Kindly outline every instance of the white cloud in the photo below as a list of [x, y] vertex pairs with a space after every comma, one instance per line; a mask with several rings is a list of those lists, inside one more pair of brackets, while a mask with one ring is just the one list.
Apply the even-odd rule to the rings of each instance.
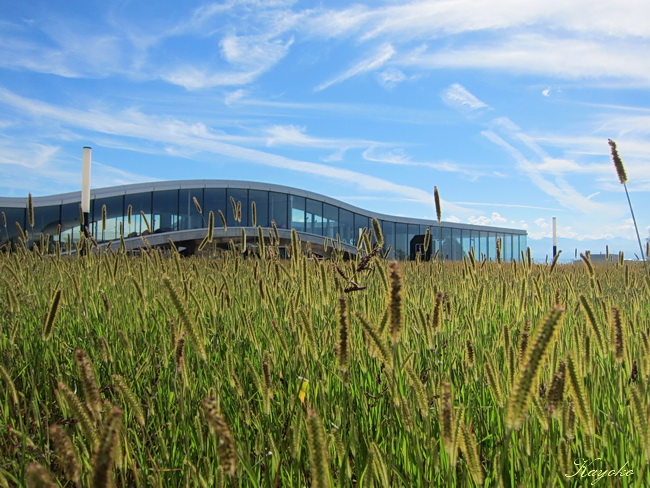
[[391, 44], [385, 44], [380, 46], [376, 53], [369, 57], [359, 62], [341, 74], [319, 85], [315, 89], [315, 91], [321, 91], [326, 89], [333, 85], [341, 82], [360, 74], [378, 69], [382, 66], [395, 54], [395, 50]]
[[378, 73], [377, 74], [377, 78], [380, 84], [385, 88], [390, 89], [401, 83], [407, 79], [406, 75], [400, 70], [394, 67], [390, 67]]
[[488, 105], [480, 100], [461, 85], [457, 83], [451, 85], [443, 92], [442, 97], [443, 101], [448, 105], [458, 109], [469, 110], [473, 111], [485, 108], [488, 108]]
[[[0, 102], [37, 117], [51, 120], [74, 129], [90, 130], [102, 134], [139, 139], [166, 145], [173, 144], [199, 151], [226, 156], [250, 164], [256, 164], [330, 179], [346, 185], [357, 187], [360, 191], [385, 193], [410, 198], [431, 206], [433, 199], [431, 193], [415, 187], [398, 184], [382, 178], [354, 171], [301, 160], [297, 160], [270, 153], [222, 142], [204, 126], [200, 124], [189, 124], [179, 120], [159, 119], [132, 110], [114, 116], [104, 113], [62, 107], [32, 99], [24, 98], [0, 87]], [[465, 209], [450, 205], [451, 212]]]
[[491, 216], [487, 216], [483, 215], [479, 216], [470, 216], [467, 223], [476, 225], [497, 226], [503, 226], [503, 224], [508, 222], [508, 219], [507, 219], [496, 212], [492, 212]]
[[395, 64], [426, 69], [459, 68], [487, 69], [535, 75], [549, 76], [570, 80], [594, 80], [601, 79], [624, 80], [632, 86], [648, 86], [650, 79], [647, 56], [648, 43], [632, 44], [628, 41], [608, 39], [599, 40], [568, 38], [553, 38], [546, 34], [520, 34], [486, 43], [429, 51], [422, 51], [403, 56], [395, 60]]

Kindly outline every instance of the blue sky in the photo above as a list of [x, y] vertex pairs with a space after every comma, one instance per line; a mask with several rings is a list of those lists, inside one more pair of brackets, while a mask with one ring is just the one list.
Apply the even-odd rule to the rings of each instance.
[[636, 244], [623, 187], [619, 184], [609, 154], [608, 137], [617, 142], [628, 173], [630, 193], [644, 239], [650, 233], [650, 4], [647, 0], [522, 1], [518, 0], [346, 1], [233, 0], [220, 2], [3, 0], [0, 17], [0, 196], [44, 195], [80, 189], [81, 147], [93, 146], [93, 187], [172, 179], [242, 179], [283, 184], [318, 192], [377, 212], [435, 219], [432, 194], [436, 184], [442, 197], [443, 220], [527, 229], [531, 241], [550, 236], [552, 216], [557, 216], [559, 238], [585, 243], [628, 239], [630, 252]]

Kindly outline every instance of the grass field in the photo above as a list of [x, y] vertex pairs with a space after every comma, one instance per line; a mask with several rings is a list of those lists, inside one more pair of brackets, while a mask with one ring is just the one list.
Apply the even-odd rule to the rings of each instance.
[[73, 257], [43, 256], [24, 251], [0, 255], [0, 486], [315, 486], [515, 486], [650, 486], [650, 435], [648, 421], [650, 363], [650, 284], [641, 266], [623, 263], [565, 265], [481, 262], [386, 262], [378, 255], [352, 261], [319, 261], [295, 252], [291, 260], [244, 258], [239, 253], [187, 258], [151, 251], [136, 257], [114, 252]]

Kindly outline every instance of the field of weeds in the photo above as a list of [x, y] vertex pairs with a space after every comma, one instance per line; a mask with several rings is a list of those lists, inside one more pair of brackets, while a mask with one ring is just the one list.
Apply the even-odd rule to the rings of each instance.
[[152, 250], [136, 257], [113, 251], [74, 257], [47, 256], [21, 250], [0, 255], [0, 486], [256, 486], [267, 487], [592, 486], [650, 486], [650, 435], [648, 421], [650, 358], [650, 284], [642, 266], [620, 263], [567, 265], [481, 262], [471, 257], [463, 262], [386, 262], [377, 252], [349, 261], [320, 261], [295, 252], [291, 260], [245, 258], [239, 253], [187, 258]]

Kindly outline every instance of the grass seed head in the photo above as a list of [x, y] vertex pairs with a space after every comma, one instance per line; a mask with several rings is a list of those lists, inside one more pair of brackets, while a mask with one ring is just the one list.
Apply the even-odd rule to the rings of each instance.
[[557, 336], [558, 326], [564, 310], [556, 305], [548, 314], [543, 324], [539, 327], [532, 343], [527, 349], [526, 355], [509, 399], [507, 407], [506, 424], [509, 429], [519, 429], [522, 425], [532, 399], [532, 392], [547, 354], [549, 350], [554, 343]]
[[322, 422], [315, 410], [309, 409], [306, 421], [307, 440], [310, 460], [311, 480], [311, 486], [314, 488], [328, 488], [332, 486], [330, 482], [330, 473], [327, 444]]
[[60, 465], [67, 480], [79, 485], [81, 471], [79, 456], [77, 451], [65, 430], [61, 426], [54, 424], [49, 429], [50, 438], [54, 447], [54, 451], [58, 457]]
[[402, 317], [402, 287], [399, 264], [394, 260], [390, 265], [390, 275], [389, 273], [391, 287], [390, 298], [390, 303], [389, 307], [390, 311], [390, 336], [394, 345], [399, 341], [403, 326]]
[[620, 182], [622, 184], [627, 184], [627, 177], [623, 162], [618, 153], [616, 143], [612, 140], [608, 138], [608, 142], [610, 147], [612, 159]]
[[118, 407], [113, 407], [109, 412], [104, 422], [92, 462], [92, 484], [93, 488], [108, 488], [114, 486], [113, 479], [113, 468], [118, 455], [119, 437], [122, 421], [123, 413]]

